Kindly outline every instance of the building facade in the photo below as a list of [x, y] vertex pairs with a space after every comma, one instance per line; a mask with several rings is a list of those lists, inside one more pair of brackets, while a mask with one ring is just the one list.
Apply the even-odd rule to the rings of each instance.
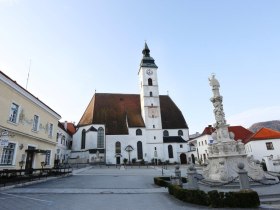
[[124, 159], [130, 161], [162, 162], [167, 161], [172, 162], [187, 163], [186, 155], [188, 150], [187, 140], [189, 139], [189, 133], [187, 124], [180, 110], [168, 95], [159, 95], [158, 68], [154, 60], [150, 55], [150, 51], [146, 43], [142, 53], [143, 55], [138, 72], [140, 94], [125, 94], [103, 93], [96, 93], [93, 97], [78, 124], [76, 133], [73, 136], [73, 147], [70, 160], [82, 162], [102, 162], [110, 164], [122, 164]]
[[[201, 163], [199, 164], [207, 163], [208, 155], [208, 145], [213, 143], [213, 139], [212, 134], [215, 130], [215, 128], [211, 125], [207, 126], [201, 134], [201, 135], [189, 140], [188, 142], [190, 150], [188, 153], [188, 160], [195, 164], [196, 162], [196, 164]], [[235, 140], [241, 140], [244, 144], [253, 134], [253, 133], [247, 129], [241, 126], [229, 126], [229, 132], [233, 135]]]
[[248, 155], [248, 156], [252, 156], [255, 160], [261, 161], [266, 157], [271, 157], [273, 161], [274, 160], [279, 160], [280, 158], [280, 132], [267, 128], [262, 128], [258, 131], [248, 139], [247, 140], [245, 146], [245, 150]]
[[16, 169], [23, 168], [21, 169], [41, 168], [41, 166], [52, 167], [54, 163], [54, 157], [56, 146], [56, 137], [57, 123], [61, 116], [33, 95], [10, 78], [2, 72], [0, 70], [0, 108], [1, 106], [0, 119], [0, 168], [11, 169]]
[[55, 157], [55, 164], [67, 163], [69, 158], [70, 158], [70, 154], [72, 145], [72, 136], [75, 131], [75, 129], [73, 123], [70, 123], [66, 121], [64, 123], [58, 122], [58, 127], [56, 139], [57, 145], [56, 144]]

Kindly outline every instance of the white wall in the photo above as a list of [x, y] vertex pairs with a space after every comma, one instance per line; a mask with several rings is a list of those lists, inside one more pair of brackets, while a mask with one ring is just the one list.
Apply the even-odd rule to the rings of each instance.
[[[263, 157], [272, 155], [276, 157], [280, 155], [280, 139], [270, 139], [266, 140], [260, 140], [252, 141], [248, 142], [245, 146], [245, 150], [248, 155], [248, 156], [253, 155], [254, 159], [261, 161]], [[265, 143], [272, 142], [274, 149], [272, 150], [268, 150]]]

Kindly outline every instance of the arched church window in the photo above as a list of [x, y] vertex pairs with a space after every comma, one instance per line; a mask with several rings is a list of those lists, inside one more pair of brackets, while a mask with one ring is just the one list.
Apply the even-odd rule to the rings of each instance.
[[152, 79], [150, 77], [148, 80], [148, 85], [151, 86], [153, 85]]
[[154, 96], [153, 95], [152, 91], [151, 93], [150, 91], [150, 97]]
[[163, 131], [163, 136], [167, 136], [165, 137], [169, 136], [169, 132], [166, 130]]
[[81, 149], [85, 149], [86, 135], [86, 130], [84, 129], [82, 130], [81, 143]]
[[143, 142], [139, 141], [137, 143], [137, 158], [139, 159], [143, 159], [143, 154], [142, 143]]
[[142, 130], [141, 129], [137, 129], [136, 131], [136, 135], [142, 135]]
[[104, 148], [104, 130], [101, 126], [99, 129], [98, 127], [97, 140], [97, 148]]
[[168, 145], [168, 152], [169, 158], [173, 158], [173, 149], [172, 145]]
[[116, 142], [115, 145], [115, 152], [116, 154], [120, 154], [121, 152], [121, 143], [120, 142]]
[[183, 131], [182, 130], [178, 130], [178, 136], [183, 136]]

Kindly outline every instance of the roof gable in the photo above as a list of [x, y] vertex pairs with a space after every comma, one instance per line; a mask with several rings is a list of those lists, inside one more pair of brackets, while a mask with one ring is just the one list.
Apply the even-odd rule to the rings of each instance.
[[253, 135], [251, 137], [249, 140], [250, 141], [262, 140], [267, 139], [277, 139], [279, 138], [280, 140], [280, 132], [278, 131], [277, 131], [267, 128], [263, 127], [265, 128], [262, 128]]
[[[234, 140], [238, 140], [241, 139], [243, 143], [247, 142], [249, 138], [253, 135], [253, 134], [254, 133], [247, 129], [242, 126], [229, 126], [228, 129], [229, 132], [233, 132], [234, 134]], [[209, 126], [205, 128], [201, 135], [211, 135], [216, 129], [210, 125]]]

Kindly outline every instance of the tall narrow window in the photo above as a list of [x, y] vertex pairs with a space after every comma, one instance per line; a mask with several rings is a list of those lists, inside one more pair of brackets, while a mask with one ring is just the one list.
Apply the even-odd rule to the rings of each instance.
[[52, 137], [53, 135], [53, 124], [51, 123], [49, 123], [49, 132], [48, 133], [49, 137]]
[[136, 131], [136, 135], [142, 135], [142, 130], [141, 129], [137, 129]]
[[182, 130], [178, 130], [178, 136], [183, 136], [183, 131]]
[[81, 145], [81, 149], [85, 149], [86, 135], [86, 131], [84, 128], [82, 131]]
[[166, 130], [163, 131], [163, 136], [167, 137], [168, 135], [169, 137], [169, 132]]
[[99, 128], [98, 129], [97, 144], [97, 148], [104, 148], [104, 129], [101, 127]]
[[9, 143], [8, 146], [4, 146], [2, 151], [2, 155], [0, 152], [0, 165], [12, 165], [13, 163], [15, 148], [15, 144], [13, 143]]
[[34, 115], [33, 122], [32, 130], [34, 131], [38, 131], [39, 117], [40, 116]]
[[148, 85], [151, 86], [153, 85], [152, 79], [150, 77], [148, 80]]
[[168, 145], [168, 152], [169, 158], [173, 158], [173, 149], [172, 145]]
[[46, 154], [45, 159], [45, 165], [50, 165], [50, 159], [51, 151], [50, 150], [46, 150], [46, 152], [45, 156]]
[[121, 152], [121, 143], [120, 142], [116, 142], [115, 145], [115, 152], [116, 154], [120, 154]]
[[154, 96], [153, 95], [152, 91], [151, 93], [150, 91], [150, 97]]
[[17, 123], [18, 114], [19, 110], [19, 105], [18, 105], [14, 103], [13, 102], [11, 107], [9, 120], [10, 122]]
[[137, 158], [139, 159], [143, 159], [143, 154], [142, 143], [143, 142], [139, 141], [137, 143]]

